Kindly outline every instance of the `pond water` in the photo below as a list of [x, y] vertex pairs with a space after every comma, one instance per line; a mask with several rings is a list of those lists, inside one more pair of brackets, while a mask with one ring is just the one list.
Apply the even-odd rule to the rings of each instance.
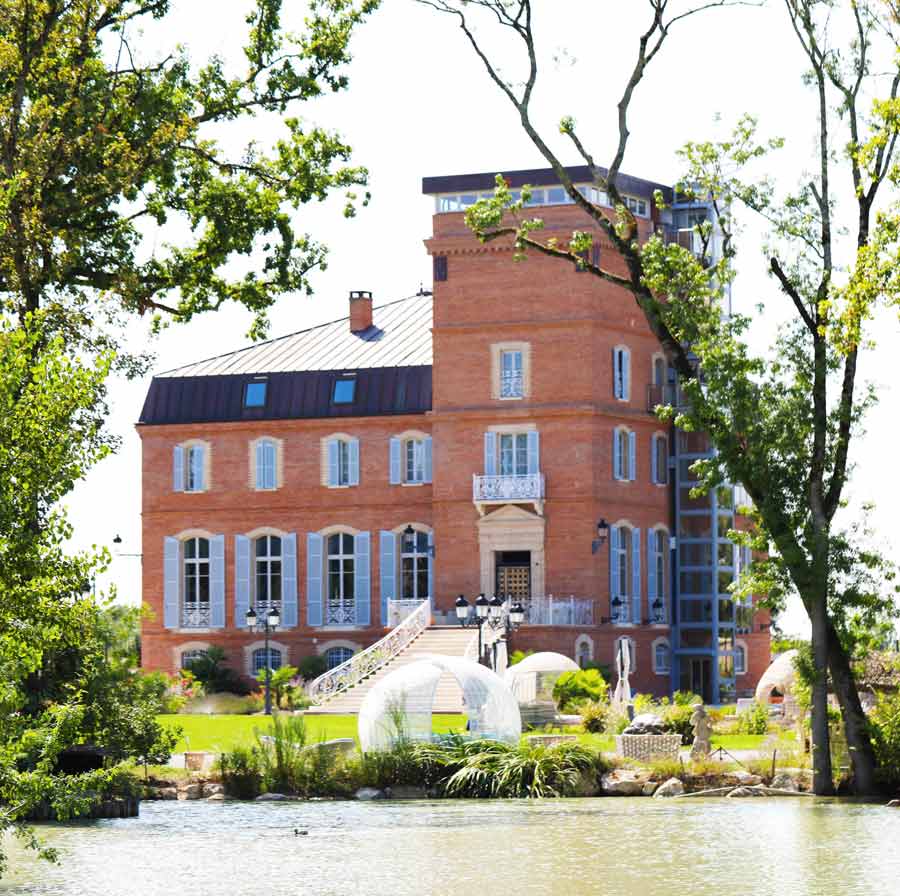
[[42, 837], [61, 851], [61, 865], [40, 863], [12, 845], [10, 876], [0, 882], [0, 894], [39, 894], [43, 896], [258, 896], [363, 894], [367, 896], [479, 896], [486, 893], [513, 894], [651, 896], [704, 896], [708, 894], [839, 896], [900, 894], [900, 811], [879, 806], [800, 798], [757, 800], [654, 800], [629, 797], [554, 801], [304, 802], [258, 804], [187, 802], [143, 803], [140, 818], [39, 827]]

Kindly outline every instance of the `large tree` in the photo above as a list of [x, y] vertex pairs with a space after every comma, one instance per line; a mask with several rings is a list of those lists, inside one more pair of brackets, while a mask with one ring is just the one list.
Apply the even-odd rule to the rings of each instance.
[[[468, 222], [482, 240], [509, 239], [521, 255], [536, 250], [630, 291], [679, 377], [683, 406], [661, 410], [682, 427], [707, 431], [718, 453], [713, 460], [696, 467], [708, 489], [725, 480], [742, 483], [753, 502], [757, 547], [771, 547], [765, 580], [790, 586], [800, 597], [811, 621], [816, 677], [813, 688], [814, 790], [832, 792], [826, 705], [828, 671], [841, 706], [858, 791], [873, 791], [875, 760], [850, 664], [848, 615], [859, 610], [859, 594], [836, 583], [834, 565], [861, 552], [848, 546], [848, 532], [836, 529], [835, 516], [845, 500], [852, 437], [868, 399], [857, 383], [857, 359], [865, 344], [863, 327], [877, 301], [896, 301], [900, 292], [896, 267], [898, 216], [876, 214], [882, 195], [895, 179], [894, 152], [899, 125], [898, 4], [881, 0], [784, 0], [785, 26], [794, 32], [811, 88], [810, 116], [819, 132], [812, 174], [795, 173], [800, 185], [778, 193], [766, 179], [752, 180], [752, 167], [780, 144], [756, 140], [753, 122], [744, 118], [727, 141], [689, 145], [684, 154], [687, 169], [682, 191], [714, 206], [717, 222], [698, 227], [699, 252], [694, 253], [656, 236], [641, 244], [620, 188], [620, 173], [628, 146], [630, 105], [650, 66], [680, 22], [696, 13], [733, 3], [646, 0], [647, 23], [614, 115], [618, 137], [609, 167], [601, 167], [579, 137], [574, 119], [564, 116], [558, 127], [609, 198], [614, 211], [591, 204], [577, 189], [532, 115], [532, 100], [540, 69], [531, 0], [417, 0], [453, 18], [493, 82], [513, 106], [524, 131], [589, 220], [609, 239], [627, 266], [625, 275], [589, 262], [590, 232], [574, 231], [567, 245], [541, 235], [542, 226], [499, 180], [495, 197], [469, 209]], [[789, 301], [789, 322], [770, 355], [753, 352], [746, 341], [748, 318], [726, 313], [725, 291], [734, 274], [733, 213], [739, 205], [763, 217], [769, 228], [767, 264], [776, 289], [760, 300], [780, 309]], [[501, 56], [488, 50], [487, 27], [503, 31], [519, 52], [526, 73], [521, 85], [508, 82], [501, 74]], [[842, 269], [837, 262], [844, 233], [849, 241], [848, 264]], [[718, 259], [709, 257], [714, 228], [722, 241]]]
[[[96, 346], [101, 325], [111, 316], [120, 324], [122, 311], [184, 320], [233, 300], [255, 313], [254, 334], [264, 333], [267, 310], [281, 294], [309, 290], [308, 273], [324, 264], [325, 248], [295, 226], [293, 211], [346, 186], [348, 215], [355, 207], [354, 187], [366, 184], [366, 170], [348, 165], [350, 149], [336, 134], [304, 123], [297, 115], [305, 102], [348, 85], [344, 69], [353, 28], [377, 6], [377, 0], [312, 0], [304, 29], [298, 36], [284, 30], [281, 0], [249, 1], [243, 63], [231, 66], [218, 57], [196, 66], [172, 38], [170, 52], [145, 53], [140, 28], [159, 33], [170, 11], [170, 0], [0, 0], [0, 295], [6, 312], [22, 320], [37, 308], [54, 310], [58, 328]], [[254, 115], [282, 116], [284, 134], [270, 147], [244, 137]], [[245, 274], [236, 262], [252, 254], [255, 262]]]

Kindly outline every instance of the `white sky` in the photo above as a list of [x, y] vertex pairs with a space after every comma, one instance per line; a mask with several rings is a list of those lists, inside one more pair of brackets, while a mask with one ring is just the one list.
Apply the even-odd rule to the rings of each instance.
[[[346, 315], [349, 289], [372, 289], [377, 304], [415, 293], [421, 282], [430, 286], [431, 267], [421, 241], [431, 234], [432, 202], [420, 194], [422, 176], [546, 166], [521, 130], [512, 108], [489, 80], [453, 22], [408, 0], [385, 0], [384, 6], [354, 37], [349, 91], [297, 110], [307, 121], [339, 130], [354, 149], [353, 162], [369, 167], [373, 201], [352, 220], [343, 219], [341, 198], [301, 209], [297, 225], [331, 247], [328, 270], [314, 275], [315, 297], [283, 297], [272, 312], [272, 337]], [[788, 146], [770, 164], [770, 173], [791, 188], [810, 159], [816, 133], [809, 93], [801, 84], [802, 58], [779, 2], [760, 9], [715, 10], [681, 24], [651, 68], [632, 105], [626, 172], [671, 184], [681, 174], [676, 151], [684, 142], [718, 136], [717, 113], [728, 126], [744, 111], [759, 116], [763, 133], [788, 137]], [[555, 132], [561, 115], [574, 114], [580, 135], [602, 165], [610, 160], [615, 140], [615, 106], [632, 63], [638, 30], [647, 16], [641, 0], [543, 0], [537, 34], [544, 67], [536, 95], [535, 120], [567, 164], [580, 161]], [[134, 429], [150, 378], [142, 381], [112, 383], [110, 426], [123, 440], [121, 451], [98, 466], [70, 498], [76, 546], [111, 544], [115, 533], [122, 535], [122, 553], [140, 553], [140, 444]], [[876, 324], [878, 346], [861, 361], [861, 376], [877, 384], [880, 402], [868, 419], [867, 436], [855, 442], [852, 457], [858, 467], [851, 493], [854, 501], [875, 500], [878, 537], [891, 553], [898, 543], [894, 513], [900, 488], [891, 472], [897, 401], [891, 362], [900, 350], [896, 315], [884, 313]], [[246, 0], [179, 0], [163, 26], [151, 26], [135, 44], [146, 59], [184, 43], [197, 63], [216, 53], [239, 72]], [[152, 343], [141, 324], [134, 325], [135, 340], [152, 346], [158, 371], [243, 346], [250, 314], [231, 308], [168, 330]], [[767, 278], [756, 232], [748, 224], [734, 295], [735, 310], [751, 313], [759, 300], [767, 300], [766, 315], [754, 323], [754, 340], [765, 347], [784, 315], [784, 302]], [[120, 556], [101, 585], [116, 583], [121, 601], [140, 601], [140, 559]], [[272, 117], [224, 133], [223, 141], [239, 150], [249, 134], [264, 147], [280, 135], [281, 124]], [[792, 605], [782, 622], [788, 631], [805, 631], [803, 609]], [[289, 26], [300, 29], [303, 4], [287, 2]], [[518, 72], [509, 45], [498, 45], [510, 77]], [[156, 240], [173, 239], [171, 227]]]

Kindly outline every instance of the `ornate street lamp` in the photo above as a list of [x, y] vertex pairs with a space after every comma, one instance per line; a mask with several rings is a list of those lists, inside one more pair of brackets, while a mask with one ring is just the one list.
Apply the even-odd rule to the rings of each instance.
[[[269, 644], [269, 635], [280, 625], [280, 615], [278, 610], [275, 606], [271, 606], [261, 626], [264, 633], [265, 659], [265, 700], [264, 711], [266, 715], [271, 715], [272, 710], [271, 703], [271, 670]], [[246, 612], [245, 619], [248, 630], [252, 632], [258, 630], [258, 616], [252, 605]]]
[[[505, 601], [496, 595], [489, 600], [482, 592], [474, 602], [474, 613], [471, 612], [472, 606], [461, 593], [455, 601], [455, 607], [458, 621], [465, 627], [478, 626], [478, 652], [479, 662], [488, 665], [485, 661], [482, 628], [486, 624], [495, 630], [504, 629], [505, 639], [523, 624], [525, 617], [525, 610], [518, 600], [510, 606], [508, 612], [504, 613]], [[493, 667], [496, 667], [496, 640], [492, 643], [493, 653]]]
[[596, 532], [597, 536], [595, 540], [592, 541], [592, 554], [596, 554], [607, 540], [609, 535], [609, 530], [610, 528], [604, 517], [597, 523]]

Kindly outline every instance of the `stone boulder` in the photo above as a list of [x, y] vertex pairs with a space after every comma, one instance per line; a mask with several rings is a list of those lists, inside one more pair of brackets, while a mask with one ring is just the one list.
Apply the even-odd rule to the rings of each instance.
[[733, 789], [727, 794], [727, 798], [740, 798], [767, 797], [767, 789], [761, 785], [753, 786], [741, 786]]
[[214, 793], [204, 799], [208, 802], [214, 802], [227, 801], [228, 797], [222, 792], [218, 793]]
[[203, 785], [202, 793], [203, 797], [208, 798], [215, 795], [224, 794], [224, 784], [213, 782], [208, 782]]
[[325, 741], [307, 746], [302, 750], [305, 752], [316, 750], [327, 752], [335, 756], [343, 756], [348, 757], [356, 752], [357, 747], [356, 742], [353, 738], [339, 738]]
[[637, 772], [625, 769], [619, 769], [603, 775], [601, 779], [601, 790], [604, 795], [613, 796], [641, 796], [647, 778], [640, 778]]
[[684, 794], [685, 790], [683, 782], [677, 778], [672, 777], [659, 785], [653, 794], [654, 798], [668, 798], [680, 796]]
[[368, 801], [386, 799], [386, 794], [382, 790], [370, 787], [364, 787], [356, 791], [355, 796], [356, 800]]
[[152, 787], [148, 788], [144, 798], [150, 800], [176, 800], [178, 797], [178, 791], [176, 787], [172, 786], [162, 786], [158, 787]]
[[900, 799], [895, 799], [890, 801], [886, 805], [890, 808], [900, 808]]
[[753, 787], [762, 784], [762, 777], [741, 770], [729, 774], [727, 777], [727, 783], [734, 783], [738, 786], [742, 786]]
[[279, 802], [288, 800], [288, 798], [285, 794], [271, 792], [262, 794], [256, 797], [254, 801], [263, 802]]
[[643, 786], [642, 791], [642, 795], [650, 797], [654, 796], [655, 792], [659, 786], [659, 782], [653, 781], [647, 781]]
[[625, 729], [622, 733], [626, 735], [658, 735], [667, 733], [664, 728], [664, 723], [661, 717], [652, 713], [645, 713], [635, 717]]
[[775, 774], [770, 785], [772, 789], [793, 792], [799, 792], [799, 787], [798, 783], [788, 772], [780, 771]]
[[203, 794], [203, 783], [193, 782], [182, 786], [178, 788], [177, 795], [177, 800], [196, 800], [202, 798]]

